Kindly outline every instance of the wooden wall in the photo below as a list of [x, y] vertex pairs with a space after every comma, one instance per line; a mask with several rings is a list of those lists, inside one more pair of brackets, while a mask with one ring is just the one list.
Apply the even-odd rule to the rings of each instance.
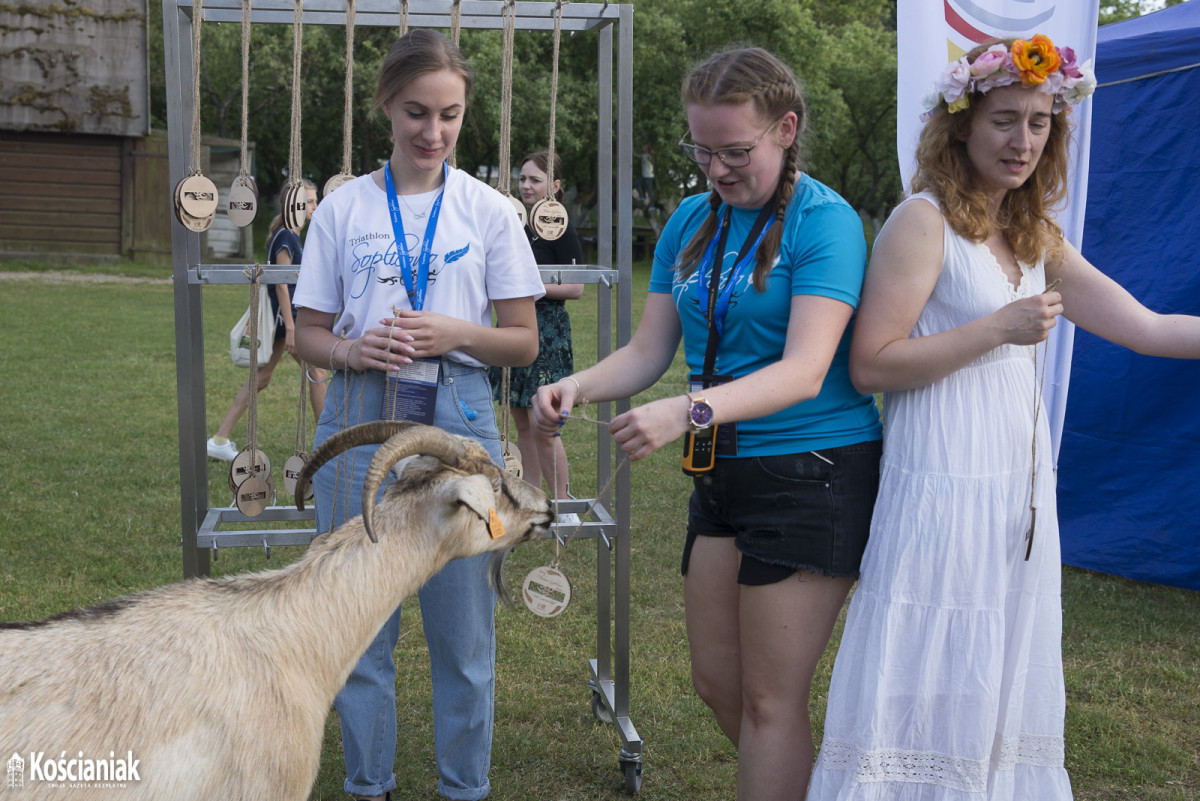
[[0, 241], [6, 249], [19, 252], [60, 252], [77, 250], [115, 258], [120, 252], [122, 199], [122, 151], [124, 138], [115, 136], [77, 136], [46, 134], [25, 134], [0, 132], [0, 184], [6, 188], [0, 195]]
[[[124, 260], [171, 264], [172, 195], [165, 133], [137, 137], [0, 131], [0, 258], [26, 258], [100, 262]], [[206, 261], [248, 261], [254, 259], [250, 229], [237, 229], [228, 222], [222, 202], [214, 228], [202, 236]], [[229, 141], [205, 138], [201, 165], [206, 175], [217, 165], [225, 172], [213, 177], [226, 192], [239, 163], [236, 153], [231, 155]], [[272, 214], [269, 205], [258, 213]]]

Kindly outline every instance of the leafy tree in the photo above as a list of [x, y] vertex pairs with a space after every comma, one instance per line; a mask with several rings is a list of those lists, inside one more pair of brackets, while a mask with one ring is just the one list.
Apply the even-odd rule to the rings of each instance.
[[1099, 24], [1104, 25], [1142, 15], [1166, 7], [1177, 5], [1185, 0], [1105, 0], [1100, 3], [1099, 14]]
[[[687, 130], [678, 90], [683, 76], [694, 64], [718, 48], [742, 43], [765, 46], [790, 64], [804, 85], [809, 110], [805, 169], [840, 192], [867, 216], [881, 218], [900, 195], [895, 163], [895, 0], [817, 1], [802, 4], [792, 0], [637, 0], [634, 17], [633, 145], [635, 156], [646, 143], [653, 151], [660, 194], [674, 200], [703, 186], [703, 175], [674, 145]], [[303, 170], [319, 185], [342, 168], [345, 30], [341, 26], [313, 25], [304, 29], [302, 63]], [[250, 137], [256, 144], [260, 189], [268, 198], [282, 181], [289, 151], [292, 53], [291, 25], [255, 24], [251, 34], [250, 95]], [[576, 188], [582, 204], [594, 202], [596, 183], [597, 72], [598, 36], [564, 34], [561, 41], [555, 146], [564, 161], [565, 183]], [[476, 91], [457, 148], [458, 167], [490, 176], [498, 164], [501, 33], [497, 30], [462, 30], [461, 45], [476, 74]], [[548, 31], [517, 31], [514, 49], [511, 155], [514, 169], [523, 154], [548, 145], [553, 35]], [[240, 24], [205, 25], [202, 40], [202, 124], [205, 133], [234, 138], [240, 135], [241, 77]], [[374, 169], [390, 152], [390, 134], [380, 115], [371, 111], [378, 67], [395, 37], [395, 28], [357, 27], [355, 37], [352, 171], [358, 174]], [[150, 0], [152, 120], [156, 127], [166, 127], [161, 5]]]

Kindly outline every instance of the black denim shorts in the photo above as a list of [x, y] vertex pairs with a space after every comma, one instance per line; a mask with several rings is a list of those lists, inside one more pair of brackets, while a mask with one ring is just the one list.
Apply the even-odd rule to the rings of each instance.
[[832, 577], [858, 577], [879, 482], [880, 440], [818, 451], [775, 456], [719, 459], [711, 473], [694, 478], [694, 489], [689, 502], [688, 532], [681, 568], [686, 573], [695, 536], [732, 537], [742, 556], [739, 584], [760, 585], [778, 582], [800, 569]]

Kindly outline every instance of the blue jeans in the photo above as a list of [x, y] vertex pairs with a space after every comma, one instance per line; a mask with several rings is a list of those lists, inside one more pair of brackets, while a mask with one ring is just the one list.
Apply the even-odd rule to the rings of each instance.
[[[467, 801], [485, 798], [490, 792], [489, 776], [495, 675], [494, 593], [487, 580], [488, 554], [451, 562], [418, 592], [432, 672], [435, 752], [439, 776], [438, 791], [445, 797]], [[381, 795], [397, 786], [393, 770], [397, 737], [394, 652], [399, 636], [401, 609], [397, 608], [362, 657], [334, 702], [340, 717], [347, 777], [343, 788], [350, 794]], [[499, 465], [503, 459], [486, 370], [442, 360], [434, 424], [447, 431], [477, 439]], [[319, 470], [314, 479], [317, 530], [323, 532], [361, 513], [361, 489], [367, 467], [377, 446], [364, 446], [344, 454]], [[330, 397], [315, 433], [317, 445], [346, 425], [377, 420], [383, 399], [384, 376], [382, 372], [349, 373], [335, 372], [330, 383]], [[334, 505], [335, 475], [338, 486]]]

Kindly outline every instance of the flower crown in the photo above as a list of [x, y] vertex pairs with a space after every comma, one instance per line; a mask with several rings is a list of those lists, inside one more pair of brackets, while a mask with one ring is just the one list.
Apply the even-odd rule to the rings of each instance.
[[939, 108], [945, 108], [949, 114], [968, 108], [970, 93], [985, 94], [992, 89], [1019, 83], [1050, 95], [1054, 98], [1053, 112], [1057, 113], [1070, 106], [1074, 106], [1093, 93], [1096, 83], [1090, 60], [1081, 65], [1077, 64], [1075, 53], [1070, 47], [1057, 48], [1047, 36], [1037, 33], [1030, 41], [1016, 39], [1010, 47], [996, 43], [970, 62], [966, 55], [948, 64], [922, 99], [923, 112], [920, 120], [927, 121]]

